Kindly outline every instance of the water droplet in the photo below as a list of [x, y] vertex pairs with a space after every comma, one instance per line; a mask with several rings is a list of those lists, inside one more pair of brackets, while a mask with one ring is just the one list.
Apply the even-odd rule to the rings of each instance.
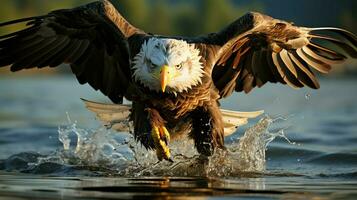
[[305, 95], [305, 99], [308, 100], [310, 100], [311, 96], [311, 94], [310, 93], [306, 93]]

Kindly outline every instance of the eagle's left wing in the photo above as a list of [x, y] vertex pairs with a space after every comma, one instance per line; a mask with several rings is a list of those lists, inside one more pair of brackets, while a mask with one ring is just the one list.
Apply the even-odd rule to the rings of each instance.
[[108, 0], [104, 0], [95, 2], [72, 9], [64, 9], [52, 11], [46, 15], [26, 18], [0, 23], [0, 28], [10, 25], [19, 24], [24, 24], [26, 28], [4, 35], [0, 35], [0, 67], [11, 66], [12, 71], [34, 68], [42, 68], [47, 66], [56, 67], [64, 63], [69, 64], [73, 72], [81, 84], [87, 83], [107, 96], [115, 103], [122, 103], [124, 96], [132, 95], [126, 91], [131, 83], [131, 64], [130, 60], [131, 46], [141, 44], [141, 39], [136, 42], [129, 42], [131, 37], [141, 38], [145, 36], [144, 32], [128, 23]]
[[[218, 33], [212, 34], [203, 39], [204, 43], [209, 45], [214, 55], [214, 60], [212, 66], [212, 76], [215, 86], [219, 89], [221, 97], [229, 96], [234, 90], [238, 92], [243, 91], [247, 93], [251, 91], [256, 86], [260, 87], [269, 82], [287, 84], [294, 88], [298, 88], [306, 86], [316, 89], [319, 88], [319, 84], [311, 68], [323, 73], [327, 73], [331, 70], [331, 65], [340, 63], [346, 59], [345, 53], [354, 58], [357, 58], [357, 37], [351, 33], [345, 30], [336, 28], [313, 28], [297, 27], [292, 24], [257, 13], [248, 13]], [[316, 34], [320, 31], [334, 34], [324, 35]], [[330, 47], [339, 47], [333, 49]]]

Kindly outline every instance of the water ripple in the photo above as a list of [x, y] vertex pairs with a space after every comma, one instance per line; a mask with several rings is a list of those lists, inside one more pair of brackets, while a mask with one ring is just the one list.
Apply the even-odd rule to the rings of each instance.
[[344, 166], [352, 166], [350, 165], [356, 166], [357, 164], [357, 154], [355, 153], [329, 153], [331, 154], [326, 154], [315, 157], [310, 159], [306, 161], [307, 163], [323, 165], [329, 165], [333, 164], [335, 166], [341, 165]]

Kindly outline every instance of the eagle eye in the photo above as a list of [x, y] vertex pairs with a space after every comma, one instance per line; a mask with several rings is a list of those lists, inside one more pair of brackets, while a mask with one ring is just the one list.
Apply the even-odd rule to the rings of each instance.
[[175, 65], [175, 67], [177, 70], [181, 70], [183, 65], [182, 63], [178, 65]]

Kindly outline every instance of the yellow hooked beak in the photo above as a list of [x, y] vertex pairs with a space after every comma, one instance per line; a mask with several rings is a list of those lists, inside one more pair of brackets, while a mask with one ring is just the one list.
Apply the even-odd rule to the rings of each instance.
[[167, 85], [171, 80], [173, 76], [174, 71], [173, 70], [172, 68], [166, 65], [163, 65], [160, 70], [160, 74], [161, 86], [162, 92], [166, 92], [165, 91]]

